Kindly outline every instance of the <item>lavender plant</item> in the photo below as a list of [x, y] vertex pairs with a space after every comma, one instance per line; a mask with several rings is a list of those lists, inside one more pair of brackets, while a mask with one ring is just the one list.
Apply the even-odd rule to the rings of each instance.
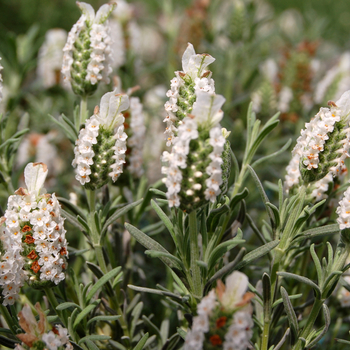
[[[91, 5], [77, 2], [82, 14], [69, 33], [61, 60], [54, 34], [48, 34], [39, 55], [39, 89], [27, 82], [31, 79], [23, 65], [34, 55], [23, 52], [17, 68], [22, 79], [11, 78], [10, 51], [35, 41], [35, 33], [24, 37], [4, 51], [4, 79], [0, 74], [0, 102], [3, 112], [0, 121], [0, 195], [1, 207], [0, 254], [0, 343], [2, 347], [18, 349], [218, 350], [308, 350], [320, 344], [338, 350], [350, 342], [345, 339], [348, 328], [346, 312], [349, 303], [350, 204], [346, 165], [349, 154], [349, 120], [350, 92], [343, 89], [347, 82], [342, 63], [317, 84], [311, 78], [322, 77], [327, 72], [312, 71], [316, 46], [305, 41], [286, 52], [278, 70], [274, 60], [281, 54], [275, 47], [286, 47], [285, 39], [276, 37], [279, 18], [263, 3], [237, 1], [231, 4], [209, 5], [198, 0], [191, 4], [181, 30], [170, 27], [177, 21], [178, 10], [166, 7], [173, 2], [159, 4], [163, 12], [158, 25], [165, 46], [157, 48], [159, 63], [149, 66], [135, 43], [147, 46], [144, 35], [145, 23], [135, 23], [143, 10], [122, 1], [102, 5], [96, 13]], [[58, 115], [58, 110], [47, 120], [60, 128], [56, 135], [64, 141], [62, 149], [35, 144], [42, 152], [16, 163], [17, 151], [27, 148], [21, 137], [33, 128], [24, 112], [28, 109], [31, 119], [37, 119], [34, 100], [51, 101], [66, 96], [64, 114]], [[161, 138], [152, 127], [155, 118], [166, 123], [161, 170], [162, 180], [150, 184], [145, 154], [148, 137]], [[338, 95], [342, 94], [336, 102], [329, 101], [305, 126], [296, 142], [283, 184], [281, 167], [290, 160], [286, 151], [292, 141], [287, 139], [293, 129], [288, 122], [279, 127], [279, 113], [267, 118], [278, 109], [293, 122], [313, 113], [313, 106], [322, 102], [327, 95]], [[184, 37], [193, 37], [196, 49], [205, 49], [213, 55], [196, 53], [194, 45], [188, 43], [181, 60], [182, 70], [173, 72], [178, 63], [171, 55], [173, 44], [178, 52]], [[69, 166], [66, 173], [46, 179], [49, 169], [40, 158], [44, 155], [54, 165], [61, 153]], [[142, 104], [154, 90], [164, 91], [165, 115]], [[8, 98], [8, 87], [14, 95], [26, 85], [31, 94], [15, 103]], [[196, 37], [194, 23], [208, 24]], [[164, 86], [166, 76], [172, 77], [169, 91]], [[68, 89], [60, 89], [61, 77], [69, 84]], [[58, 60], [62, 62], [62, 77], [58, 73]], [[18, 125], [12, 121], [14, 115], [21, 119]], [[120, 76], [112, 76], [112, 66]], [[73, 109], [73, 93], [78, 97]], [[64, 32], [58, 35], [62, 45]]]

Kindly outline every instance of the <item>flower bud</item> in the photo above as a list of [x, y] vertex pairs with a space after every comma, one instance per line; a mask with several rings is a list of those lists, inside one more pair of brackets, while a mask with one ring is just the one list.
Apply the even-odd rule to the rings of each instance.
[[107, 20], [110, 14], [113, 10], [116, 4], [114, 3], [105, 4], [98, 10], [96, 14], [91, 5], [83, 2], [76, 2], [83, 13], [78, 21], [72, 28], [68, 35], [68, 40], [63, 50], [64, 54], [62, 68], [62, 73], [66, 82], [70, 82], [74, 93], [81, 96], [86, 96], [91, 95], [96, 91], [99, 81], [103, 80], [109, 84], [109, 75], [112, 71], [110, 64], [112, 59], [110, 54], [111, 50], [110, 46], [111, 42]]
[[7, 209], [2, 220], [1, 233], [1, 249], [2, 255], [0, 269], [0, 283], [2, 287], [3, 305], [12, 305], [17, 297], [19, 290], [26, 282], [35, 288], [42, 288], [59, 284], [65, 277], [64, 271], [67, 266], [66, 258], [68, 257], [67, 242], [65, 237], [64, 220], [60, 213], [60, 206], [55, 194], [47, 194], [43, 186], [47, 173], [47, 166], [42, 163], [29, 163], [26, 167], [24, 173], [27, 189], [21, 188], [17, 190], [15, 195], [9, 196]]
[[114, 183], [123, 171], [123, 164], [125, 163], [126, 143], [127, 136], [124, 130], [124, 117], [121, 112], [125, 110], [129, 107], [129, 100], [127, 95], [120, 94], [116, 90], [105, 94], [101, 99], [100, 108], [95, 108], [94, 115], [89, 118], [85, 123], [85, 127], [80, 130], [78, 139], [74, 150], [75, 156], [72, 164], [76, 169], [76, 179], [87, 188], [93, 190], [100, 188], [111, 179]]

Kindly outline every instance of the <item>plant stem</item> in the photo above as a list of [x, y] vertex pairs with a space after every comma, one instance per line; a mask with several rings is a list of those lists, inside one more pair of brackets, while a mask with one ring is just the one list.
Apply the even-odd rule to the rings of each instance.
[[61, 320], [66, 329], [67, 327], [68, 322], [67, 319], [66, 314], [60, 310], [58, 310], [56, 309], [59, 304], [54, 293], [52, 288], [44, 288], [45, 293], [50, 303], [54, 310]]
[[262, 337], [262, 343], [261, 350], [268, 350], [269, 334], [270, 324], [270, 320], [266, 321], [264, 320], [263, 332]]
[[85, 121], [87, 116], [87, 97], [85, 96], [83, 97], [81, 97], [80, 104], [80, 117], [79, 124], [80, 125], [76, 126], [79, 130], [81, 123], [82, 125]]
[[190, 263], [192, 275], [193, 285], [193, 292], [195, 297], [201, 298], [202, 294], [201, 277], [201, 273], [200, 268], [197, 263], [197, 261], [199, 258], [198, 235], [197, 224], [197, 216], [196, 209], [189, 214], [189, 224], [190, 242], [190, 246], [191, 258]]
[[98, 263], [103, 273], [107, 273], [107, 267], [106, 265], [100, 240], [100, 232], [98, 232], [98, 230], [96, 226], [95, 217], [95, 204], [96, 198], [95, 191], [91, 190], [86, 190], [86, 195], [88, 200], [89, 208], [90, 213], [88, 219], [88, 223], [90, 230], [90, 234]]
[[[316, 299], [313, 306], [309, 316], [306, 324], [299, 338], [301, 337], [302, 338], [306, 339], [307, 337], [310, 333], [311, 332], [317, 317], [320, 311], [323, 304], [323, 300]], [[292, 350], [303, 350], [302, 344], [301, 340], [298, 340], [294, 347], [293, 346]]]

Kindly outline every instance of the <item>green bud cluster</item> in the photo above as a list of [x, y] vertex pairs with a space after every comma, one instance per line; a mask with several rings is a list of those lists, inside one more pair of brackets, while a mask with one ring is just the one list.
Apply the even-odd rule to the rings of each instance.
[[115, 143], [114, 134], [111, 130], [106, 130], [100, 125], [99, 134], [97, 137], [97, 143], [92, 146], [92, 150], [94, 151], [93, 163], [90, 168], [91, 170], [90, 178], [90, 182], [85, 183], [84, 187], [91, 190], [95, 190], [100, 188], [104, 185], [110, 180], [109, 173], [111, 171], [110, 167], [115, 161], [112, 157], [114, 154], [114, 149]]

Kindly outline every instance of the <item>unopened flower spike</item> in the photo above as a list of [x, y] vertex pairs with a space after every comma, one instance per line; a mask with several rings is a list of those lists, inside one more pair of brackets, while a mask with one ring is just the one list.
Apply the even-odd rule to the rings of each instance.
[[177, 133], [177, 129], [188, 113], [192, 113], [193, 105], [196, 100], [196, 93], [200, 91], [211, 93], [215, 92], [214, 81], [211, 77], [211, 72], [206, 69], [208, 65], [216, 60], [211, 56], [207, 54], [196, 54], [194, 50], [193, 45], [189, 43], [187, 48], [184, 53], [182, 59], [182, 65], [183, 71], [179, 71], [175, 72], [176, 77], [171, 80], [171, 88], [167, 93], [169, 100], [165, 105], [167, 116], [164, 120], [167, 124], [165, 134], [167, 142], [167, 146], [171, 146]]
[[63, 50], [64, 52], [62, 67], [62, 73], [66, 82], [70, 83], [75, 94], [82, 96], [92, 95], [96, 90], [99, 82], [102, 80], [109, 84], [109, 76], [112, 71], [111, 64], [112, 58], [110, 44], [111, 46], [110, 30], [107, 21], [110, 14], [116, 5], [116, 3], [109, 3], [104, 5], [98, 10], [96, 14], [91, 5], [83, 2], [76, 2], [83, 14], [78, 21], [72, 28], [68, 35], [68, 40]]
[[123, 164], [125, 163], [126, 143], [127, 136], [124, 130], [124, 117], [121, 112], [129, 108], [129, 99], [127, 95], [118, 93], [115, 89], [113, 92], [106, 93], [101, 99], [100, 107], [95, 107], [94, 114], [85, 123], [85, 127], [80, 130], [78, 139], [74, 150], [75, 156], [72, 164], [76, 169], [76, 179], [88, 189], [94, 190], [100, 188], [111, 179], [114, 183], [123, 171]]
[[43, 187], [48, 171], [46, 165], [42, 163], [29, 163], [24, 170], [26, 188], [21, 188], [9, 197], [6, 211], [2, 221], [0, 242], [1, 242], [0, 283], [2, 289], [3, 305], [12, 305], [17, 297], [20, 289], [26, 282], [33, 287], [40, 289], [55, 285], [64, 280], [65, 276], [64, 272], [67, 266], [66, 258], [68, 257], [67, 242], [65, 237], [64, 220], [60, 212], [60, 205], [55, 195], [48, 194]]
[[197, 306], [197, 315], [193, 319], [192, 328], [187, 333], [185, 341], [184, 350], [203, 350], [212, 349], [217, 346], [224, 349], [231, 349], [244, 350], [248, 349], [253, 332], [252, 329], [254, 325], [252, 318], [252, 307], [250, 301], [255, 295], [247, 291], [248, 285], [248, 280], [247, 276], [240, 272], [236, 271], [226, 278], [226, 286], [220, 281], [218, 281], [216, 290], [211, 290], [207, 296], [203, 298]]
[[336, 103], [329, 101], [329, 108], [322, 108], [310, 122], [305, 124], [305, 129], [301, 131], [301, 136], [297, 139], [297, 144], [293, 150], [293, 156], [296, 162], [299, 159], [300, 174], [304, 184], [309, 184], [322, 179], [330, 173], [334, 176], [341, 174], [344, 164], [344, 160], [349, 157], [350, 137], [349, 121], [350, 103], [350, 91], [346, 91]]
[[225, 192], [229, 175], [230, 163], [229, 151], [230, 146], [226, 138], [228, 134], [226, 130], [222, 130], [219, 124], [223, 116], [223, 112], [220, 109], [225, 100], [222, 95], [215, 95], [214, 93], [198, 92], [196, 101], [194, 104], [192, 113], [183, 119], [178, 129], [178, 133], [173, 145], [171, 152], [163, 152], [163, 161], [168, 163], [168, 166], [163, 167], [162, 171], [166, 176], [165, 183], [168, 189], [167, 196], [170, 207], [178, 207], [189, 212], [204, 205], [209, 201], [214, 202], [219, 194]]

